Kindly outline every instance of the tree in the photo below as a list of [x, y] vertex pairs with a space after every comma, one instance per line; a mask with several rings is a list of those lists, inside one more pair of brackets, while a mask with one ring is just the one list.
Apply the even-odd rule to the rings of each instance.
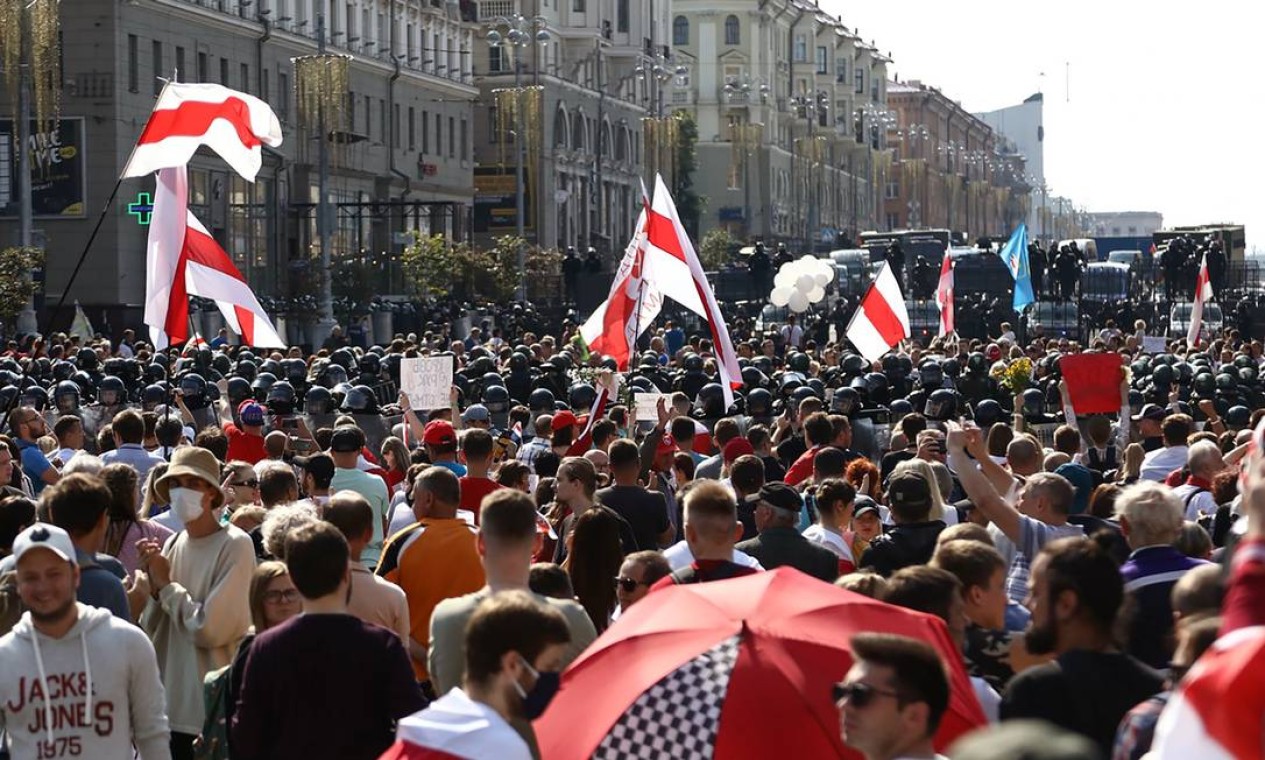
[[704, 269], [711, 271], [720, 269], [730, 262], [733, 249], [738, 243], [730, 234], [726, 228], [718, 227], [709, 231], [703, 238], [699, 247], [699, 256]]
[[[451, 298], [464, 301], [502, 302], [513, 298], [520, 280], [518, 260], [519, 250], [527, 244], [520, 238], [510, 235], [495, 237], [490, 248], [476, 248], [466, 243], [456, 243], [438, 235], [424, 236], [414, 233], [413, 240], [405, 249], [401, 258], [403, 273], [418, 293], [437, 298]], [[561, 257], [558, 252], [529, 246], [526, 251], [526, 277], [529, 284], [558, 273]]]
[[8, 247], [0, 251], [0, 322], [11, 326], [36, 291], [36, 286], [30, 273], [44, 264], [44, 254], [41, 248], [30, 247]]
[[703, 201], [693, 188], [693, 175], [697, 168], [697, 152], [698, 128], [693, 116], [687, 111], [682, 110], [676, 112], [675, 116], [679, 121], [673, 180], [672, 192], [682, 224], [690, 238], [697, 241], [700, 218], [703, 206]]

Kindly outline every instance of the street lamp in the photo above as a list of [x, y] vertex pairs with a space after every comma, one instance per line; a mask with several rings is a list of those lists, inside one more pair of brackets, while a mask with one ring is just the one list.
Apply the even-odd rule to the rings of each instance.
[[738, 102], [749, 103], [753, 102], [753, 94], [757, 97], [759, 103], [764, 103], [770, 91], [769, 85], [761, 79], [753, 79], [748, 75], [744, 75], [739, 79], [731, 80], [724, 85], [723, 91], [727, 100], [731, 102]]
[[820, 90], [813, 93], [802, 91], [799, 95], [789, 98], [789, 104], [794, 110], [795, 118], [804, 119], [807, 125], [806, 148], [807, 168], [810, 173], [807, 187], [811, 189], [807, 211], [805, 237], [807, 240], [810, 252], [814, 251], [819, 234], [819, 206], [820, 190], [819, 184], [820, 174], [821, 152], [815, 138], [816, 126], [820, 123], [824, 125], [830, 105], [830, 94]]
[[[550, 38], [546, 20], [543, 16], [525, 17], [519, 13], [508, 17], [499, 17], [490, 24], [486, 37], [489, 47], [499, 50], [508, 45], [512, 50], [514, 71], [514, 98], [521, 100], [523, 93], [522, 80], [522, 53], [528, 46], [547, 42]], [[525, 191], [524, 160], [526, 145], [523, 124], [522, 108], [518, 106], [515, 110], [516, 197], [516, 234], [519, 241], [517, 260], [519, 271], [519, 283], [516, 296], [519, 301], [526, 301]]]

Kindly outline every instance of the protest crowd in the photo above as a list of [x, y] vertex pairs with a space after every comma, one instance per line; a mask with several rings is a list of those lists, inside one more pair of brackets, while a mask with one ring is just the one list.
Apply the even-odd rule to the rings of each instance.
[[[1141, 336], [1106, 330], [1089, 345], [1042, 338], [909, 341], [870, 363], [814, 321], [762, 332], [740, 319], [730, 328], [743, 382], [728, 407], [707, 328], [693, 334], [670, 320], [646, 333], [625, 374], [574, 336], [516, 305], [459, 334], [448, 321], [382, 346], [351, 347], [338, 331], [317, 351], [254, 351], [219, 336], [210, 344], [158, 352], [128, 332], [119, 343], [54, 336], [11, 344], [0, 365], [6, 428], [0, 447], [0, 712], [11, 758], [299, 758], [758, 757], [785, 750], [797, 756], [934, 757], [1260, 757], [1265, 598], [1265, 463], [1257, 430], [1264, 415], [1261, 343], [1230, 331], [1198, 349], [1174, 340], [1160, 356], [1141, 351]], [[432, 383], [414, 387], [413, 366], [428, 361]]]

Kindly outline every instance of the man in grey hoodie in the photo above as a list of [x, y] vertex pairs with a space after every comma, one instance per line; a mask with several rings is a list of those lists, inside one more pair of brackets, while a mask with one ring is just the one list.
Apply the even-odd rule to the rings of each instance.
[[18, 593], [27, 610], [11, 632], [0, 638], [0, 729], [8, 729], [13, 757], [132, 757], [133, 745], [143, 760], [170, 760], [169, 735], [164, 694], [153, 646], [141, 630], [103, 610], [76, 602], [76, 590], [80, 580], [75, 547], [67, 533], [56, 526], [38, 523], [24, 530], [14, 541]]

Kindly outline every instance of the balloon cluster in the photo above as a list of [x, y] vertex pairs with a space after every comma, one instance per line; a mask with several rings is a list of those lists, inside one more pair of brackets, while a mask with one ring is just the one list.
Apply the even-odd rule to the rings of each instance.
[[835, 276], [834, 267], [828, 259], [821, 259], [808, 254], [799, 259], [783, 264], [774, 278], [774, 287], [770, 294], [770, 302], [777, 307], [788, 307], [792, 312], [799, 313], [805, 311], [810, 304], [818, 303], [824, 299], [826, 287]]

